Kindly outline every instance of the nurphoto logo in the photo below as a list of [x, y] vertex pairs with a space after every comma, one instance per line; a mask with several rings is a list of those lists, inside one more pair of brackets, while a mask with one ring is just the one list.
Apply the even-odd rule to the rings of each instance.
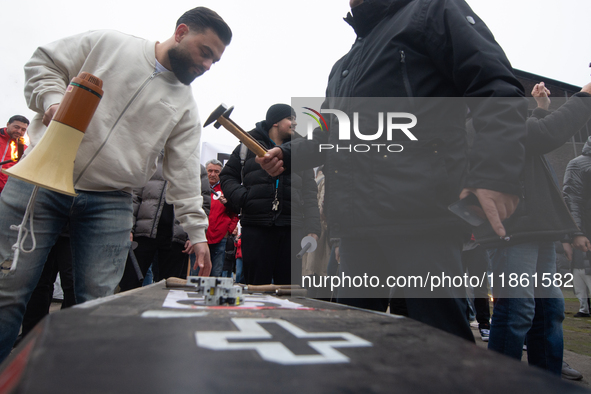
[[[373, 131], [361, 130], [358, 111], [353, 113], [353, 122], [350, 121], [349, 115], [342, 111], [334, 109], [321, 109], [319, 112], [309, 107], [302, 107], [314, 113], [303, 112], [316, 121], [307, 123], [307, 139], [313, 140], [313, 132], [318, 126], [323, 131], [328, 132], [328, 125], [322, 114], [333, 114], [338, 122], [338, 141], [351, 141], [352, 131], [356, 140], [367, 141], [376, 141], [382, 139], [385, 130], [387, 141], [392, 141], [395, 137], [398, 141], [402, 133], [411, 141], [416, 141], [418, 140], [410, 130], [417, 125], [417, 119], [415, 115], [405, 112], [377, 112], [378, 127], [376, 132]], [[372, 151], [386, 151], [394, 153], [402, 152], [404, 148], [399, 144], [373, 143], [366, 143], [362, 144], [319, 144], [319, 151], [331, 150], [364, 153]]]

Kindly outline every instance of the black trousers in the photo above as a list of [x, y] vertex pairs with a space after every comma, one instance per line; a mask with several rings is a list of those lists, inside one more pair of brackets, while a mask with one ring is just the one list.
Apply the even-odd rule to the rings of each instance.
[[[186, 278], [187, 265], [189, 256], [182, 252], [185, 246], [176, 242], [171, 242], [170, 239], [163, 241], [146, 237], [135, 237], [134, 239], [138, 244], [134, 253], [143, 276], [145, 276], [151, 264], [154, 277], [154, 282], [171, 277]], [[140, 287], [142, 282], [138, 276], [129, 257], [128, 257], [122, 279], [119, 285], [121, 291], [125, 291]]]
[[301, 260], [294, 258], [300, 250], [301, 230], [286, 226], [259, 227], [255, 226], [242, 226], [242, 246], [244, 279], [247, 284], [257, 285], [266, 284], [289, 284], [301, 282]]
[[[403, 297], [408, 317], [434, 327], [474, 342], [473, 336], [466, 316], [467, 304], [465, 287], [459, 286], [440, 286], [435, 289], [427, 278], [447, 276], [452, 277], [463, 277], [461, 258], [462, 235], [453, 231], [443, 231], [416, 235], [376, 236], [372, 237], [342, 238], [340, 249], [340, 277], [356, 278], [359, 286], [344, 285], [339, 288], [337, 302], [353, 306], [386, 312], [390, 297]], [[365, 282], [360, 279], [366, 277], [370, 278], [376, 276], [379, 280]], [[419, 286], [420, 280], [425, 280], [426, 287]]]
[[[465, 251], [462, 252], [462, 263], [465, 271], [467, 269], [469, 276], [475, 276], [482, 278], [488, 270], [490, 259], [486, 250], [479, 246], [474, 249]], [[480, 328], [490, 328], [490, 310], [488, 292], [488, 286], [484, 282], [482, 287], [474, 287], [474, 304], [476, 319]]]
[[61, 309], [76, 305], [72, 264], [72, 256], [69, 237], [64, 236], [60, 236], [50, 251], [39, 281], [29, 300], [23, 320], [22, 329], [22, 337], [26, 336], [35, 325], [49, 313], [50, 306], [52, 301], [54, 289], [54, 283], [59, 272], [60, 276], [61, 286], [64, 293], [64, 298]]

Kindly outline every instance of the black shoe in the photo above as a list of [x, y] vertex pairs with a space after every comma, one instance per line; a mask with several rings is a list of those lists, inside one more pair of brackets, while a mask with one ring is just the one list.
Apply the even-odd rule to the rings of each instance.
[[572, 317], [591, 317], [591, 314], [590, 313], [586, 313], [578, 312]]

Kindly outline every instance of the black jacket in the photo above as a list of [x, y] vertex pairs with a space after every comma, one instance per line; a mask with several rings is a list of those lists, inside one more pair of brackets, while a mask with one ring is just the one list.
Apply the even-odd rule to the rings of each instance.
[[[501, 241], [487, 222], [474, 230], [475, 240], [486, 247], [505, 246], [532, 241], [554, 241], [563, 239], [565, 235], [578, 233], [579, 229], [568, 210], [551, 168], [544, 155], [561, 146], [587, 123], [591, 115], [591, 96], [585, 93], [578, 93], [552, 113], [539, 108], [535, 109], [532, 117], [527, 119], [526, 162], [522, 179], [522, 191], [519, 204], [514, 214], [502, 223], [511, 239], [509, 242]], [[565, 183], [565, 190], [571, 190]]]
[[[526, 108], [523, 89], [514, 76], [509, 62], [486, 26], [462, 0], [369, 0], [354, 8], [348, 19], [358, 36], [350, 51], [334, 65], [330, 75], [323, 108], [342, 110], [350, 114], [368, 103], [374, 109], [366, 116], [375, 117], [377, 112], [408, 112], [416, 115], [419, 124], [412, 129], [419, 141], [411, 141], [400, 133], [387, 142], [384, 135], [380, 143], [398, 143], [404, 146], [403, 152], [366, 154], [329, 150], [319, 151], [320, 144], [342, 145], [338, 133], [340, 123], [327, 115], [329, 132], [317, 129], [312, 143], [306, 140], [283, 145], [284, 161], [296, 169], [325, 163], [326, 185], [326, 209], [333, 236], [353, 236], [389, 232], [395, 234], [421, 234], [428, 230], [460, 226], [460, 222], [447, 210], [447, 206], [457, 200], [462, 187], [484, 188], [514, 194], [519, 194], [519, 176], [523, 167]], [[468, 174], [467, 140], [465, 128], [466, 106], [463, 97], [513, 97], [493, 104], [492, 99], [478, 99], [467, 102], [478, 131], [470, 161], [471, 170]], [[350, 143], [366, 143], [352, 138]], [[423, 99], [436, 97], [453, 99]]]
[[203, 203], [202, 205], [205, 213], [209, 216], [211, 204], [211, 191], [209, 181], [207, 174], [207, 170], [203, 164], [200, 164], [200, 168], [201, 190], [201, 194], [203, 199]]
[[[582, 154], [569, 162], [566, 169], [563, 182], [563, 193], [565, 201], [576, 223], [579, 227], [581, 231], [573, 235], [584, 235], [588, 238], [591, 234], [591, 138], [590, 136], [582, 149]], [[587, 109], [588, 113], [591, 110]]]
[[[249, 150], [244, 164], [243, 175], [243, 185], [241, 181], [240, 145], [238, 145], [223, 169], [220, 176], [222, 191], [233, 209], [241, 213], [240, 221], [243, 226], [294, 226], [303, 227], [305, 234], [311, 233], [320, 234], [320, 227], [319, 212], [317, 202], [317, 188], [312, 169], [288, 174], [283, 174], [278, 177], [272, 177], [255, 162], [255, 154]], [[268, 150], [275, 146], [268, 135], [264, 121], [258, 123], [250, 134]], [[276, 191], [279, 204], [279, 211], [273, 211], [272, 207]]]

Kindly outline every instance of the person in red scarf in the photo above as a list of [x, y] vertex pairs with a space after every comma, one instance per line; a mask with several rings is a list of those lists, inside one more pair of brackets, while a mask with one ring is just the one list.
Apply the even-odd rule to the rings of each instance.
[[212, 194], [211, 205], [209, 216], [209, 225], [206, 234], [207, 241], [209, 246], [212, 264], [212, 268], [210, 276], [218, 277], [222, 275], [226, 244], [228, 237], [235, 229], [239, 219], [237, 214], [226, 206], [227, 201], [222, 192], [219, 175], [222, 169], [223, 165], [220, 161], [213, 159], [206, 163], [207, 174]]
[[[12, 159], [10, 146], [11, 142], [18, 143], [18, 140], [23, 137], [26, 132], [29, 125], [29, 121], [26, 117], [19, 115], [14, 115], [8, 120], [7, 127], [0, 129], [0, 152], [3, 152], [0, 161], [4, 162]], [[3, 189], [7, 181], [7, 175], [3, 173], [0, 173], [0, 194]], [[17, 163], [13, 161], [2, 165], [1, 168], [6, 169], [11, 167]], [[23, 145], [24, 149], [26, 149], [26, 145]]]

